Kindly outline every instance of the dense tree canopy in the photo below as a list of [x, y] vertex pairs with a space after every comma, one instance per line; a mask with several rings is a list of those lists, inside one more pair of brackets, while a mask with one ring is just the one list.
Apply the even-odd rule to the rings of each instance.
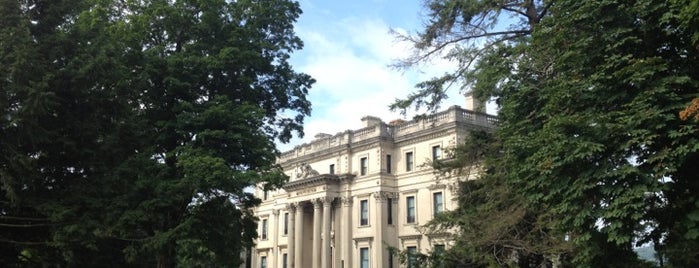
[[271, 188], [286, 179], [274, 162], [276, 150], [272, 139], [288, 141], [294, 131], [301, 135], [303, 118], [311, 113], [306, 94], [313, 81], [308, 75], [295, 72], [287, 61], [291, 52], [302, 48], [302, 41], [293, 33], [293, 24], [301, 13], [298, 3], [285, 0], [256, 1], [192, 0], [179, 1], [159, 0], [134, 1], [92, 0], [67, 0], [55, 1], [22, 0], [0, 2], [0, 183], [0, 263], [9, 266], [35, 266], [44, 265], [93, 266], [100, 263], [113, 266], [238, 266], [241, 248], [249, 246], [256, 235], [255, 224], [250, 209], [258, 201], [243, 189], [263, 181]]
[[[577, 267], [635, 267], [642, 265], [633, 251], [634, 246], [651, 241], [658, 252], [662, 264], [674, 267], [691, 267], [699, 265], [699, 184], [697, 179], [699, 158], [699, 126], [692, 113], [699, 91], [699, 42], [696, 17], [697, 1], [572, 1], [427, 1], [432, 11], [430, 22], [446, 26], [437, 32], [429, 23], [424, 33], [415, 36], [417, 56], [445, 49], [431, 34], [444, 37], [465, 33], [466, 37], [458, 38], [449, 56], [464, 63], [476, 62], [472, 67], [434, 80], [463, 85], [480, 97], [494, 98], [499, 105], [500, 124], [488, 142], [496, 143], [498, 150], [487, 150], [479, 160], [483, 168], [482, 182], [463, 182], [460, 209], [431, 224], [433, 228], [458, 226], [461, 233], [451, 259], [478, 266], [490, 263], [530, 266], [528, 260], [539, 259], [538, 264], [556, 262]], [[510, 28], [530, 27], [530, 31], [515, 38], [498, 33], [496, 26], [482, 23], [483, 18], [501, 18], [507, 4], [518, 9], [525, 18], [527, 5], [537, 5], [539, 21], [526, 20], [514, 23]], [[420, 91], [395, 104], [394, 108], [407, 108], [411, 104], [434, 105], [446, 88], [441, 86], [429, 91]], [[463, 27], [481, 29], [507, 40], [496, 42], [488, 40], [469, 42], [470, 37], [491, 36], [464, 31]], [[469, 141], [459, 154], [466, 154], [484, 145], [478, 139]], [[486, 241], [475, 239], [479, 232], [500, 235]], [[465, 163], [441, 166], [446, 170], [467, 167]], [[547, 247], [534, 247], [537, 240], [546, 242]], [[453, 14], [452, 20], [444, 20], [442, 14]], [[487, 226], [479, 218], [497, 222]], [[476, 50], [460, 49], [471, 46]]]

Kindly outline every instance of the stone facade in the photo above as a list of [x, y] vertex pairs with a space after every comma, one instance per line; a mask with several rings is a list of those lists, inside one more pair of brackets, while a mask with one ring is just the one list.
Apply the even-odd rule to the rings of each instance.
[[456, 205], [456, 178], [441, 178], [434, 173], [430, 165], [434, 159], [446, 161], [450, 158], [444, 148], [452, 148], [467, 135], [469, 128], [491, 129], [496, 121], [497, 117], [455, 107], [420, 120], [385, 123], [378, 118], [369, 116], [362, 119], [365, 127], [358, 130], [342, 132], [335, 135], [319, 134], [313, 142], [301, 145], [281, 155], [278, 161], [291, 180], [280, 190], [265, 192], [258, 188], [255, 193], [264, 200], [254, 212], [259, 219], [258, 238], [251, 257], [252, 267], [304, 268], [333, 267], [401, 267], [398, 258], [390, 253], [387, 248], [391, 247], [428, 253], [438, 247], [449, 248], [448, 234], [422, 234], [418, 227], [428, 222], [438, 211], [454, 209]]

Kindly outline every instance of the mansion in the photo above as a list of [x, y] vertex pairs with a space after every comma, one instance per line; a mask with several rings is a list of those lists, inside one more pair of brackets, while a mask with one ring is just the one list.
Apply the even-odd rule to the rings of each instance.
[[313, 141], [281, 154], [278, 161], [290, 179], [281, 189], [267, 192], [258, 187], [255, 194], [264, 201], [254, 211], [259, 220], [258, 238], [250, 256], [251, 267], [278, 268], [331, 268], [358, 267], [362, 268], [401, 267], [398, 256], [389, 252], [389, 247], [415, 252], [428, 253], [450, 247], [449, 234], [425, 234], [418, 228], [432, 219], [433, 215], [456, 207], [457, 178], [438, 177], [430, 165], [434, 160], [449, 160], [448, 148], [453, 148], [473, 129], [492, 129], [498, 117], [454, 106], [420, 120], [384, 122], [379, 118], [368, 116], [363, 118], [364, 128], [334, 134], [318, 134]]

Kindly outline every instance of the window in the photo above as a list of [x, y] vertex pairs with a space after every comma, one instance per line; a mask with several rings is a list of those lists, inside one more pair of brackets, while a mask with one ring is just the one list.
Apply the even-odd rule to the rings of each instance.
[[287, 268], [288, 260], [287, 253], [284, 253], [282, 256], [282, 268]]
[[405, 158], [406, 167], [406, 171], [408, 172], [413, 170], [413, 163], [414, 161], [413, 156], [413, 152], [408, 152], [405, 154], [406, 160]]
[[391, 155], [386, 155], [386, 172], [389, 174], [393, 173], [392, 172], [392, 159]]
[[263, 192], [263, 200], [267, 200], [268, 198], [268, 192], [269, 191], [265, 190]]
[[392, 203], [392, 198], [387, 198], [387, 224], [393, 224], [393, 220]]
[[335, 174], [334, 164], [330, 164], [329, 167], [329, 174]]
[[361, 248], [360, 249], [360, 268], [369, 268], [369, 249], [365, 247]]
[[432, 147], [432, 156], [433, 160], [437, 160], [441, 158], [441, 147], [438, 145]]
[[406, 218], [407, 223], [415, 223], [415, 198], [414, 196], [410, 196], [406, 198], [407, 216], [407, 220]]
[[261, 238], [262, 240], [266, 240], [267, 238], [267, 228], [268, 224], [267, 219], [263, 219], [262, 222]]
[[433, 212], [435, 216], [440, 213], [443, 212], [444, 208], [443, 193], [441, 192], [437, 192], [433, 194]]
[[260, 259], [260, 268], [267, 268], [267, 258], [266, 256], [262, 256]]
[[361, 200], [360, 203], [360, 225], [364, 226], [367, 225], [368, 225], [368, 200]]
[[441, 244], [435, 244], [433, 247], [433, 253], [436, 255], [441, 255], [445, 250], [445, 245]]
[[289, 213], [284, 213], [284, 222], [283, 229], [284, 227], [283, 233], [284, 235], [288, 235], [289, 219]]
[[407, 267], [410, 268], [416, 268], [417, 266], [417, 248], [414, 246], [411, 246], [407, 247], [408, 256], [408, 260]]
[[367, 159], [368, 158], [364, 157], [360, 159], [360, 175], [366, 175], [367, 173], [367, 168], [368, 170], [367, 163]]
[[434, 267], [444, 267], [442, 259], [445, 251], [445, 246], [442, 244], [436, 244], [433, 246], [433, 250], [432, 254], [433, 259]]
[[394, 254], [393, 250], [389, 249], [388, 254], [388, 268], [393, 268], [394, 264], [393, 263]]

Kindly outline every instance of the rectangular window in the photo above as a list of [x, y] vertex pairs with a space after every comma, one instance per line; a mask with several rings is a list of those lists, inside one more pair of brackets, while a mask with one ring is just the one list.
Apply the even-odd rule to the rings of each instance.
[[415, 198], [414, 196], [410, 196], [406, 198], [407, 217], [406, 220], [407, 223], [415, 223]]
[[408, 256], [408, 260], [407, 267], [410, 268], [416, 268], [417, 266], [417, 248], [414, 246], [411, 246], [407, 247]]
[[287, 252], [286, 254], [285, 252], [282, 256], [282, 268], [287, 268], [288, 262]]
[[393, 224], [393, 219], [392, 198], [387, 198], [387, 224]]
[[413, 152], [408, 152], [405, 154], [406, 160], [405, 158], [406, 167], [406, 171], [409, 172], [413, 170], [413, 163], [414, 161], [413, 156]]
[[368, 225], [368, 200], [361, 200], [360, 203], [360, 225], [363, 226]]
[[389, 174], [393, 173], [392, 172], [392, 159], [391, 155], [386, 155], [386, 172]]
[[438, 145], [432, 147], [432, 158], [433, 160], [437, 160], [441, 158], [441, 147]]
[[266, 240], [267, 238], [267, 230], [268, 224], [267, 219], [263, 219], [262, 222], [261, 238], [262, 240]]
[[263, 200], [267, 200], [268, 198], [268, 192], [269, 191], [265, 190], [263, 192]]
[[368, 162], [366, 157], [364, 157], [360, 159], [360, 175], [366, 175], [367, 173], [368, 168], [367, 166]]
[[389, 249], [388, 254], [388, 268], [393, 268], [394, 264], [393, 263], [394, 254], [393, 250]]
[[369, 268], [369, 249], [365, 247], [361, 248], [360, 249], [360, 268]]
[[261, 258], [260, 256], [260, 268], [267, 268], [267, 258], [266, 256], [262, 256]]
[[433, 253], [436, 255], [441, 255], [445, 250], [445, 245], [441, 244], [435, 244], [433, 248]]
[[329, 167], [329, 174], [335, 174], [334, 164], [330, 164]]
[[444, 208], [443, 193], [441, 192], [437, 192], [433, 194], [433, 211], [434, 215], [436, 215], [442, 212], [443, 212]]
[[284, 216], [284, 225], [283, 223], [284, 228], [283, 233], [284, 235], [288, 235], [289, 219], [289, 213], [285, 213]]
[[432, 255], [434, 267], [443, 267], [443, 255], [445, 251], [445, 246], [442, 244], [436, 244], [433, 246], [433, 250]]

